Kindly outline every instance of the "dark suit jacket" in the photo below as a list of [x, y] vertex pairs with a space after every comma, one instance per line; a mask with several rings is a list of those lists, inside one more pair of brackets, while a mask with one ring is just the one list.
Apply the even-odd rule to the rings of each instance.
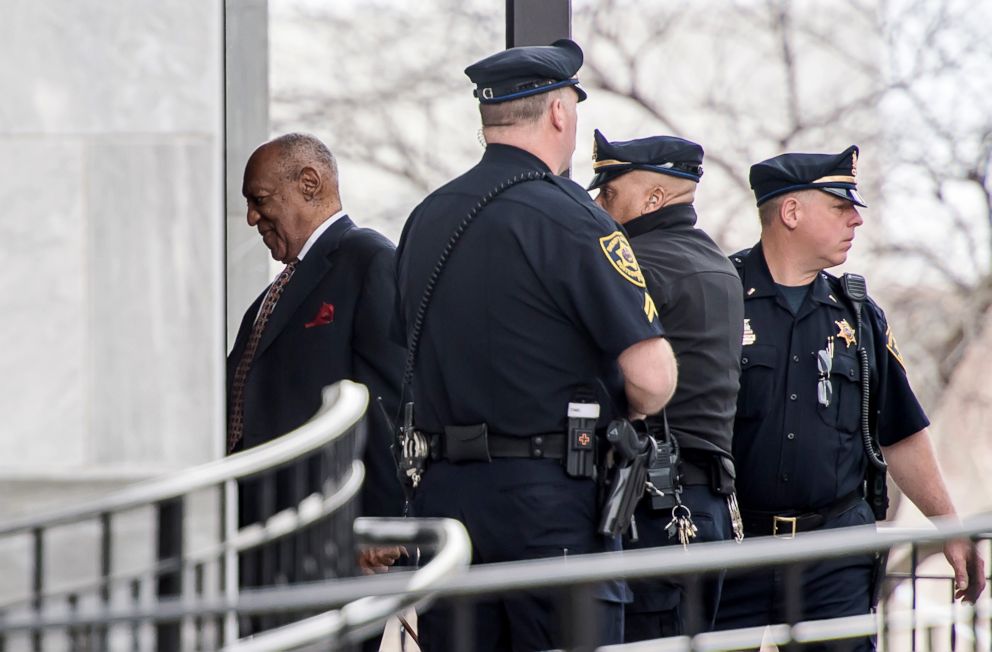
[[[368, 437], [365, 454], [366, 476], [362, 494], [363, 514], [377, 516], [400, 515], [403, 500], [389, 446], [393, 435], [375, 402], [381, 395], [391, 416], [395, 414], [405, 352], [388, 337], [395, 304], [394, 245], [375, 231], [359, 228], [345, 215], [326, 230], [302, 259], [284, 290], [266, 326], [248, 376], [244, 397], [244, 432], [241, 449], [258, 445], [288, 432], [310, 419], [321, 405], [321, 389], [346, 378], [369, 386]], [[264, 296], [264, 291], [246, 312], [227, 363], [227, 385], [229, 401], [233, 377]], [[333, 320], [325, 323], [332, 309]]]

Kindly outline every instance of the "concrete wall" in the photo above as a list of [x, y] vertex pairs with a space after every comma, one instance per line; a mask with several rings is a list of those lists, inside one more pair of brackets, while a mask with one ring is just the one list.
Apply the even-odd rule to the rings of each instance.
[[206, 461], [221, 455], [223, 436], [223, 359], [226, 352], [224, 302], [224, 0], [141, 0], [124, 3], [95, 0], [16, 1], [5, 3], [0, 31], [0, 245], [0, 379], [0, 479], [128, 479]]

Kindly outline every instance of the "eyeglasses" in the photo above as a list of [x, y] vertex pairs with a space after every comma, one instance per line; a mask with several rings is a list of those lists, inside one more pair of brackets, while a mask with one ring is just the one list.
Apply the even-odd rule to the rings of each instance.
[[825, 349], [816, 351], [817, 365], [819, 376], [817, 386], [817, 398], [819, 403], [825, 407], [829, 407], [832, 397], [832, 384], [830, 378], [834, 350], [833, 341], [833, 337], [829, 337]]

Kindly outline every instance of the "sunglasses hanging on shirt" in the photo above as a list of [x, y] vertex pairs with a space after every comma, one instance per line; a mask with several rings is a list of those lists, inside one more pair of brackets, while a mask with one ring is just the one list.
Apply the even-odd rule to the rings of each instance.
[[817, 366], [819, 374], [817, 386], [817, 398], [819, 403], [825, 407], [829, 407], [832, 399], [833, 388], [830, 378], [834, 352], [834, 337], [832, 336], [827, 339], [827, 343], [825, 348], [816, 352]]

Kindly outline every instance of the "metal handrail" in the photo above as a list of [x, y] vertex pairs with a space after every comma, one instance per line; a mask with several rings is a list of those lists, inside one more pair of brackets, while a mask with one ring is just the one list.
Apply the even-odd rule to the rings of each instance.
[[958, 520], [954, 519], [933, 519], [933, 529], [889, 531], [870, 528], [844, 528], [799, 534], [794, 541], [766, 537], [747, 539], [739, 544], [731, 542], [714, 542], [693, 544], [686, 551], [677, 547], [651, 548], [620, 552], [570, 556], [566, 559], [546, 559], [497, 563], [474, 566], [466, 573], [443, 583], [437, 590], [439, 596], [464, 596], [534, 588], [534, 577], [540, 577], [541, 588], [612, 580], [617, 578], [638, 579], [665, 576], [677, 576], [717, 570], [779, 565], [866, 553], [906, 544], [938, 542], [953, 538], [967, 538], [981, 535], [992, 529], [992, 513]]
[[[260, 562], [247, 581], [274, 582], [276, 572], [292, 576], [324, 576], [348, 572], [352, 562], [336, 552], [319, 546], [314, 537], [324, 527], [340, 532], [355, 517], [351, 511], [364, 477], [364, 465], [354, 458], [361, 440], [368, 401], [367, 388], [349, 381], [323, 389], [321, 406], [305, 424], [281, 437], [241, 453], [162, 477], [142, 482], [85, 503], [0, 524], [0, 538], [30, 536], [33, 563], [26, 592], [5, 607], [24, 605], [30, 610], [28, 619], [9, 612], [0, 614], [0, 648], [6, 643], [7, 631], [29, 630], [32, 650], [43, 650], [45, 638], [54, 628], [52, 615], [69, 612], [71, 619], [86, 610], [81, 595], [94, 597], [99, 606], [85, 615], [91, 624], [82, 629], [72, 626], [62, 633], [74, 644], [105, 647], [116, 617], [113, 592], [130, 578], [131, 604], [140, 605], [142, 589], [154, 581], [153, 617], [128, 618], [135, 647], [139, 645], [140, 623], [155, 623], [155, 645], [159, 651], [179, 649], [184, 625], [193, 624], [199, 638], [206, 631], [227, 641], [237, 638], [239, 553], [257, 548]], [[90, 521], [98, 523], [97, 576], [91, 581], [46, 591], [45, 552], [49, 531]], [[158, 535], [149, 542], [158, 560], [153, 566], [115, 574], [113, 551], [114, 526], [117, 515], [146, 508], [154, 508]], [[190, 497], [206, 491], [220, 492], [219, 540], [197, 550], [192, 559], [186, 551], [183, 522]], [[184, 605], [190, 592], [198, 594], [205, 591], [222, 596], [229, 607], [207, 624], [201, 611], [173, 619], [160, 617], [177, 604]], [[239, 529], [237, 505], [240, 480], [259, 477], [260, 523]], [[291, 488], [294, 504], [275, 514], [276, 471], [307, 463], [310, 475], [299, 475]], [[284, 537], [294, 537], [286, 545], [299, 546], [303, 557], [288, 561], [275, 559]]]
[[[252, 526], [239, 530], [232, 538], [200, 548], [183, 556], [182, 561], [171, 560], [159, 562], [136, 571], [112, 573], [105, 578], [71, 583], [58, 590], [44, 593], [47, 600], [95, 590], [104, 585], [117, 585], [138, 579], [155, 576], [162, 573], [180, 570], [202, 564], [229, 552], [239, 553], [279, 539], [332, 513], [357, 495], [365, 478], [364, 464], [356, 459], [334, 494], [320, 498], [318, 504], [313, 504], [306, 498], [297, 510], [291, 508], [270, 517], [264, 525]], [[33, 598], [29, 595], [14, 598], [0, 604], [0, 611], [28, 603]]]
[[358, 519], [355, 529], [356, 535], [381, 545], [412, 544], [429, 532], [433, 534], [439, 546], [437, 553], [429, 563], [406, 577], [406, 587], [403, 594], [362, 598], [344, 605], [341, 609], [323, 613], [231, 644], [223, 648], [223, 652], [276, 652], [336, 639], [346, 633], [353, 633], [357, 639], [370, 629], [380, 628], [388, 617], [410, 607], [417, 607], [430, 598], [430, 594], [421, 595], [452, 574], [468, 567], [471, 557], [471, 545], [467, 532], [461, 523], [452, 519]]
[[215, 486], [228, 481], [252, 477], [289, 462], [336, 439], [361, 419], [368, 405], [368, 391], [364, 386], [350, 381], [343, 381], [323, 389], [323, 401], [321, 407], [312, 419], [288, 435], [225, 458], [209, 462], [175, 474], [139, 483], [115, 493], [89, 502], [40, 515], [21, 518], [0, 525], [0, 537], [96, 518], [105, 513], [123, 511], [157, 503]]
[[919, 614], [917, 610], [905, 609], [888, 612], [883, 615], [868, 614], [798, 622], [794, 625], [782, 624], [719, 631], [703, 632], [692, 637], [684, 635], [644, 641], [603, 646], [597, 648], [597, 652], [689, 652], [710, 652], [757, 648], [762, 644], [785, 645], [792, 641], [799, 643], [809, 643], [879, 635], [881, 628], [880, 619], [885, 626], [896, 631], [906, 631], [913, 627], [936, 626], [951, 626], [967, 622], [974, 616], [988, 617], [992, 611], [985, 602], [981, 607], [965, 604], [946, 607], [935, 613]]
[[244, 613], [278, 610], [324, 609], [370, 596], [389, 596], [404, 592], [415, 598], [468, 596], [595, 583], [619, 578], [632, 579], [675, 576], [718, 570], [777, 565], [847, 556], [908, 544], [937, 542], [949, 539], [979, 536], [992, 530], [992, 513], [956, 521], [934, 519], [934, 529], [887, 531], [864, 528], [850, 528], [804, 533], [791, 540], [763, 537], [746, 540], [739, 544], [732, 541], [693, 544], [686, 550], [676, 547], [648, 548], [630, 551], [577, 555], [561, 558], [483, 564], [471, 567], [463, 573], [443, 579], [429, 588], [409, 586], [409, 574], [398, 573], [359, 579], [328, 580], [295, 587], [266, 588], [243, 592], [237, 602], [212, 599], [160, 601], [154, 608], [108, 609], [49, 618], [25, 617], [0, 620], [0, 630], [96, 623], [102, 620], [166, 620], [198, 614], [213, 615], [234, 610]]

